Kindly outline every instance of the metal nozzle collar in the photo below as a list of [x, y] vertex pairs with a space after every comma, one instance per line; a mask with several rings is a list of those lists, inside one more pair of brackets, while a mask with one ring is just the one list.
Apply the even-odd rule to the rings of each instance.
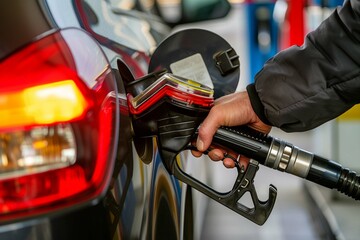
[[274, 169], [287, 172], [303, 178], [307, 177], [313, 158], [313, 154], [298, 148], [284, 141], [274, 138], [271, 144], [269, 152], [267, 157], [265, 161], [265, 165]]

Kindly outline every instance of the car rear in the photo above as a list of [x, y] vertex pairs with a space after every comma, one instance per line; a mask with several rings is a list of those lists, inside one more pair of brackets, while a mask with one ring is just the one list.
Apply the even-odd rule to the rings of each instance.
[[118, 141], [119, 117], [116, 77], [100, 45], [86, 32], [77, 28], [58, 29], [50, 27], [49, 20], [44, 14], [44, 5], [37, 1], [3, 1], [0, 7], [1, 11], [0, 94], [0, 239], [65, 239], [76, 239], [88, 236], [92, 238], [98, 235], [98, 240], [109, 234], [107, 224], [103, 220], [107, 218], [101, 201], [107, 193], [112, 175]]

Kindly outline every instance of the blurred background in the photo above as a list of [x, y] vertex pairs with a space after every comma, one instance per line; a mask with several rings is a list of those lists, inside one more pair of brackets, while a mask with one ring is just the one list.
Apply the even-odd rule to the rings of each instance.
[[[359, 239], [360, 234], [359, 221], [360, 205], [353, 200], [339, 195], [332, 191], [287, 174], [261, 167], [254, 181], [260, 198], [267, 199], [268, 187], [270, 183], [275, 185], [278, 190], [278, 197], [273, 212], [266, 223], [262, 226], [258, 226], [213, 201], [209, 202], [206, 221], [203, 231], [203, 239], [331, 239]], [[315, 0], [311, 1], [299, 0], [267, 0], [260, 1], [230, 0], [233, 7], [228, 16], [222, 19], [178, 26], [173, 30], [176, 31], [187, 28], [203, 28], [217, 33], [229, 42], [237, 52], [240, 57], [241, 71], [240, 83], [237, 90], [242, 90], [253, 81], [255, 75], [261, 68], [265, 61], [281, 50], [293, 45], [301, 45], [306, 34], [314, 29], [338, 6], [342, 5], [343, 1], [339, 0]], [[354, 170], [360, 170], [360, 108], [356, 106], [340, 117], [309, 132], [288, 134], [274, 128], [270, 134], [290, 142], [297, 146], [336, 161]], [[231, 177], [227, 178], [216, 179], [216, 184], [222, 188], [232, 183]], [[222, 167], [216, 167], [217, 176], [229, 176], [229, 172]], [[170, 17], [176, 18], [176, 14], [172, 13]], [[192, 0], [198, 3], [202, 1]], [[168, 3], [177, 1], [165, 1]]]

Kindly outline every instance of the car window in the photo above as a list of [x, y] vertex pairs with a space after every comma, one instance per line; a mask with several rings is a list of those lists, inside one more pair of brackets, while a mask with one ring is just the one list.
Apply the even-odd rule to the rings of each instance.
[[[95, 14], [97, 21], [95, 22], [90, 21], [92, 30], [98, 34], [114, 40], [120, 44], [135, 50], [149, 53], [156, 47], [160, 40], [154, 27], [155, 23], [146, 19], [136, 10], [134, 10], [136, 1], [132, 0], [112, 0], [108, 1], [90, 0], [86, 0], [85, 2], [91, 10], [92, 14]], [[89, 16], [89, 19], [93, 19], [95, 16]], [[163, 30], [167, 32], [167, 29]]]

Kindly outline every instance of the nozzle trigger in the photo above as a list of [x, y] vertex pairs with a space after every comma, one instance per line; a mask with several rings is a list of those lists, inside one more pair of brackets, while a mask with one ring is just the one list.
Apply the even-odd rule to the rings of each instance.
[[[232, 190], [226, 193], [220, 193], [209, 187], [186, 173], [175, 162], [172, 166], [172, 173], [176, 178], [201, 192], [216, 201], [236, 212], [242, 216], [259, 225], [263, 225], [270, 215], [276, 200], [277, 190], [275, 186], [271, 185], [269, 187], [269, 196], [268, 200], [264, 201], [259, 200], [257, 194], [254, 184], [254, 178], [259, 167], [257, 161], [251, 160], [245, 171], [238, 165], [236, 165], [238, 175], [233, 187]], [[253, 203], [252, 209], [239, 202], [246, 192], [250, 193]]]
[[[224, 200], [227, 206], [241, 215], [247, 218], [251, 221], [256, 223], [259, 225], [263, 225], [271, 213], [276, 199], [277, 194], [277, 190], [275, 186], [271, 185], [269, 187], [269, 196], [268, 200], [264, 201], [259, 200], [254, 184], [254, 178], [258, 169], [258, 162], [254, 160], [250, 160], [249, 164], [243, 174], [241, 168], [237, 166], [238, 176], [235, 183], [232, 191], [233, 193], [231, 196]], [[250, 208], [238, 202], [243, 197], [246, 192], [249, 192], [254, 206]]]

